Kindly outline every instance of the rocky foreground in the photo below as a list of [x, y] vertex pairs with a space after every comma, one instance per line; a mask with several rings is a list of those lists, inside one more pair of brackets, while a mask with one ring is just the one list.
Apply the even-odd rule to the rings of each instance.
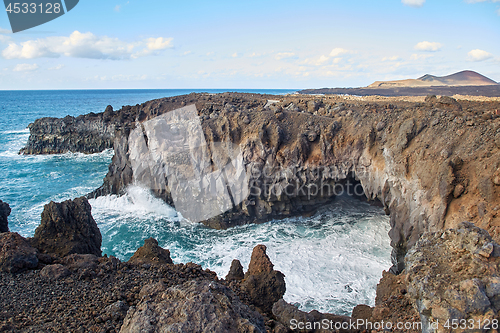
[[[293, 318], [302, 322], [317, 322], [326, 318], [338, 323], [363, 318], [373, 321], [409, 322], [421, 320], [424, 326], [400, 331], [442, 332], [467, 330], [480, 332], [491, 330], [500, 310], [499, 256], [500, 220], [500, 102], [496, 99], [478, 101], [431, 96], [424, 99], [297, 96], [270, 96], [247, 94], [192, 94], [153, 101], [115, 111], [109, 106], [104, 113], [59, 119], [43, 118], [30, 125], [30, 139], [23, 153], [97, 152], [112, 147], [115, 153], [103, 185], [90, 195], [123, 194], [129, 184], [141, 183], [167, 202], [172, 203], [176, 185], [171, 183], [166, 187], [151, 186], [151, 179], [162, 180], [154, 167], [145, 178], [144, 157], [152, 156], [159, 151], [149, 145], [156, 140], [150, 122], [180, 107], [195, 104], [208, 145], [208, 164], [202, 167], [212, 171], [229, 157], [219, 152], [220, 142], [238, 145], [244, 162], [236, 170], [236, 179], [246, 171], [249, 187], [260, 189], [239, 202], [232, 197], [232, 207], [225, 213], [202, 221], [205, 225], [220, 228], [308, 213], [335, 197], [334, 193], [321, 191], [304, 192], [299, 189], [360, 185], [367, 199], [379, 201], [390, 216], [394, 266], [383, 277], [378, 287], [375, 308], [356, 306], [351, 318], [313, 312], [306, 314], [277, 298], [281, 293], [278, 273], [260, 275], [269, 277], [279, 292], [269, 292], [249, 270], [244, 275], [236, 262], [229, 276], [243, 276], [243, 280], [228, 278], [224, 283], [237, 295], [240, 302], [263, 315], [266, 331], [287, 331]], [[150, 322], [153, 332], [160, 325], [174, 325], [167, 317], [148, 321], [139, 318], [142, 313], [156, 314], [165, 311], [175, 316], [179, 313], [169, 308], [183, 308], [178, 299], [209, 292], [212, 296], [199, 296], [209, 302], [214, 294], [228, 305], [237, 299], [215, 285], [191, 282], [174, 291], [167, 285], [154, 287], [140, 297], [144, 305], [128, 303], [129, 309], [120, 329]], [[26, 250], [29, 259], [27, 269], [39, 269], [46, 259], [33, 260], [34, 256], [44, 258], [59, 247], [46, 248], [40, 242], [52, 241], [46, 236], [37, 239], [37, 232]], [[210, 321], [195, 316], [188, 320], [198, 322], [194, 331], [202, 331]], [[226, 324], [227, 330], [248, 331], [239, 324]], [[451, 326], [453, 318], [470, 324], [464, 328]], [[244, 312], [238, 303], [230, 314], [237, 317]], [[97, 234], [91, 226], [78, 231], [86, 235]], [[70, 253], [60, 253], [56, 263], [65, 266], [64, 258]], [[254, 323], [252, 314], [245, 314], [246, 322]], [[273, 295], [272, 300], [264, 300], [264, 295]], [[175, 267], [164, 262], [161, 267]]]
[[[456, 229], [450, 229], [435, 233], [425, 233], [405, 258], [407, 267], [399, 276], [385, 271], [377, 289], [376, 306], [359, 305], [353, 309], [351, 317], [315, 312], [304, 313], [282, 299], [286, 289], [283, 273], [275, 270], [266, 253], [266, 247], [260, 244], [254, 248], [249, 266], [246, 273], [238, 260], [234, 260], [225, 279], [219, 279], [216, 274], [194, 263], [173, 264], [169, 251], [158, 246], [157, 241], [151, 238], [126, 262], [110, 257], [100, 255], [101, 234], [91, 215], [91, 209], [85, 197], [59, 203], [52, 202], [45, 206], [40, 226], [36, 230], [34, 237], [26, 239], [15, 233], [8, 232], [0, 233], [0, 332], [254, 332], [387, 332], [449, 332], [445, 327], [452, 319], [464, 320], [478, 326], [473, 332], [488, 332], [497, 320], [500, 307], [500, 246], [494, 242], [487, 232], [468, 223], [463, 223]], [[4, 209], [2, 218], [9, 216]], [[42, 234], [44, 242], [39, 241]]]
[[91, 215], [91, 209], [85, 197], [58, 203], [52, 202], [44, 207], [41, 223], [33, 238], [25, 239], [16, 233], [6, 232], [0, 234], [0, 332], [219, 332], [287, 332], [290, 319], [315, 317], [318, 321], [326, 318], [332, 323], [349, 323], [353, 318], [315, 312], [307, 314], [282, 300], [286, 288], [283, 274], [275, 270], [266, 253], [266, 247], [260, 244], [254, 248], [248, 269], [245, 273], [238, 259], [233, 261], [230, 271], [224, 279], [219, 279], [216, 274], [194, 263], [174, 264], [167, 249], [159, 247], [157, 241], [151, 238], [144, 243], [126, 263], [114, 257], [100, 256], [101, 235]]

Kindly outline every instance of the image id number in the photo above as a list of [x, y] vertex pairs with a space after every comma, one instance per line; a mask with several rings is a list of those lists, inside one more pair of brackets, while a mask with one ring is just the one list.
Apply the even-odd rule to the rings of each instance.
[[61, 3], [47, 3], [43, 4], [43, 3], [38, 4], [34, 3], [10, 3], [6, 8], [6, 10], [9, 14], [12, 13], [16, 14], [21, 13], [26, 14], [28, 13], [53, 14], [53, 13], [57, 14], [61, 12]]

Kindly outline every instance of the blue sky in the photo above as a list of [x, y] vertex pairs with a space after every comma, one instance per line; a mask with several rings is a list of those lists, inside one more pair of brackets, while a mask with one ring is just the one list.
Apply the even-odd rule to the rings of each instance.
[[500, 0], [433, 0], [271, 1], [231, 1], [81, 0], [71, 12], [45, 24], [19, 33], [12, 34], [6, 12], [0, 13], [0, 89], [159, 88], [305, 88], [365, 86], [377, 80], [416, 78], [425, 74], [444, 75], [467, 69], [474, 70], [500, 82]]

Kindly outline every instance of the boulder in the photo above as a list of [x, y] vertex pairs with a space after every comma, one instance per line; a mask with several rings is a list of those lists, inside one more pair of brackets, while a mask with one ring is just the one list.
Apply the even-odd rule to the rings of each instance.
[[381, 121], [377, 123], [376, 128], [377, 131], [382, 131], [387, 125], [387, 123], [383, 121]]
[[244, 276], [243, 268], [239, 260], [235, 259], [232, 262], [230, 269], [227, 275], [226, 276], [226, 281], [239, 280], [243, 280]]
[[64, 265], [69, 269], [74, 271], [83, 270], [93, 270], [97, 268], [99, 262], [97, 256], [90, 254], [73, 254], [65, 257], [63, 260]]
[[253, 250], [248, 270], [241, 283], [241, 290], [245, 292], [249, 297], [249, 300], [258, 308], [267, 313], [271, 313], [273, 304], [282, 298], [286, 290], [284, 275], [280, 272], [273, 269], [273, 265], [266, 253], [266, 246], [262, 245], [257, 245]]
[[0, 201], [0, 233], [7, 232], [9, 231], [8, 226], [8, 216], [10, 215], [11, 211], [10, 206], [6, 203], [1, 200]]
[[109, 318], [115, 321], [120, 321], [124, 319], [126, 315], [129, 308], [129, 307], [126, 302], [121, 301], [117, 301], [117, 302], [111, 304], [104, 309], [103, 314], [104, 316]]
[[29, 241], [24, 238], [17, 233], [7, 232], [0, 234], [0, 271], [15, 273], [28, 269], [35, 269], [38, 265], [37, 250], [30, 245]]
[[215, 332], [266, 332], [263, 317], [242, 303], [236, 295], [228, 288], [212, 281], [199, 281], [193, 280], [183, 284], [168, 288], [160, 282], [153, 286], [149, 285], [144, 286], [149, 292], [140, 292], [143, 296], [136, 307], [131, 307], [128, 311], [120, 331], [121, 333], [138, 332], [204, 332], [208, 333]]
[[43, 253], [54, 253], [61, 257], [64, 257], [71, 254], [92, 254], [97, 256], [101, 256], [101, 252], [100, 248], [102, 239], [99, 229], [91, 214], [91, 207], [86, 198], [83, 197], [72, 200], [68, 200], [61, 203], [51, 202], [45, 206], [41, 218], [41, 223], [35, 231], [35, 234], [31, 241], [33, 246]]
[[71, 273], [66, 267], [60, 264], [54, 264], [52, 265], [48, 265], [43, 268], [40, 272], [40, 275], [45, 278], [49, 280], [58, 280], [65, 277], [69, 276]]
[[[484, 323], [495, 319], [500, 308], [500, 247], [485, 230], [475, 227], [472, 223], [464, 222], [459, 225], [457, 229], [449, 229], [437, 232], [425, 233], [417, 243], [408, 253], [406, 257], [408, 291], [411, 301], [419, 313], [423, 324], [423, 332], [446, 332], [450, 331], [443, 325], [452, 324], [451, 319]], [[464, 332], [459, 327], [455, 332]]]
[[[300, 310], [295, 306], [288, 303], [282, 299], [281, 299], [272, 306], [272, 313], [278, 321], [286, 327], [290, 328], [293, 332], [326, 332], [360, 332], [363, 327], [354, 324], [355, 320], [347, 316], [340, 316], [326, 313], [326, 314], [314, 310], [308, 313]], [[355, 327], [356, 329], [352, 330], [348, 328]]]
[[157, 241], [153, 238], [149, 238], [144, 241], [144, 245], [136, 250], [134, 254], [129, 260], [128, 262], [134, 264], [154, 264], [158, 265], [167, 264], [173, 264], [173, 263], [170, 257], [170, 252], [168, 249], [164, 249], [159, 246]]
[[352, 318], [357, 319], [369, 320], [372, 316], [373, 308], [367, 305], [362, 304], [355, 306], [352, 312]]

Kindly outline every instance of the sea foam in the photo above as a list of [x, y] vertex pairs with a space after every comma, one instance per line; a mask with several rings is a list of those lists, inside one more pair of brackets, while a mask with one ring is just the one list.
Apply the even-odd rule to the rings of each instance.
[[356, 304], [374, 305], [375, 289], [383, 270], [390, 268], [389, 221], [381, 209], [351, 198], [341, 197], [311, 217], [299, 217], [259, 224], [251, 224], [223, 230], [213, 230], [184, 220], [174, 209], [152, 195], [148, 190], [133, 186], [128, 188], [126, 195], [120, 197], [112, 195], [90, 200], [94, 216], [103, 234], [103, 252], [127, 260], [146, 238], [154, 236], [162, 247], [168, 248], [175, 263], [195, 262], [216, 272], [221, 279], [226, 275], [233, 259], [239, 259], [244, 267], [248, 267], [253, 247], [258, 244], [267, 245], [268, 254], [277, 269], [284, 273], [287, 286], [285, 300], [297, 305], [304, 311], [316, 310], [340, 314], [348, 314]]

